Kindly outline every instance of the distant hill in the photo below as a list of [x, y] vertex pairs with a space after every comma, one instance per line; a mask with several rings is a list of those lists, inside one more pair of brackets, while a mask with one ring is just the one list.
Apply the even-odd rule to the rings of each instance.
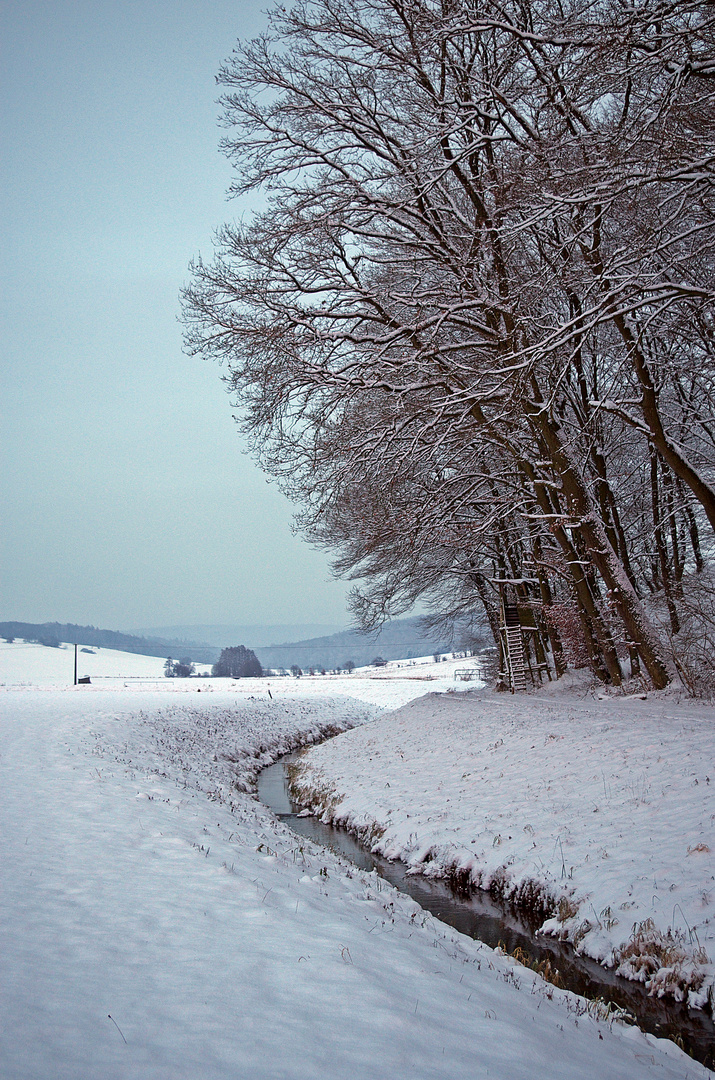
[[[366, 635], [354, 630], [345, 630], [331, 635], [254, 649], [264, 668], [289, 668], [294, 664], [305, 670], [311, 668], [330, 670], [342, 666], [351, 659], [356, 666], [369, 665], [378, 655], [385, 660], [408, 658], [447, 652], [469, 647], [474, 643], [458, 636], [453, 640], [422, 628], [420, 616], [387, 623], [379, 632]], [[488, 639], [488, 631], [484, 632], [484, 644]]]
[[152, 639], [164, 641], [168, 640], [198, 643], [219, 648], [242, 644], [254, 650], [258, 647], [266, 647], [277, 643], [299, 641], [330, 635], [343, 630], [343, 626], [334, 624], [312, 623], [296, 624], [248, 625], [240, 624], [219, 624], [181, 625], [131, 629], [131, 633]]
[[200, 663], [213, 664], [219, 657], [220, 649], [199, 643], [142, 637], [94, 627], [54, 622], [39, 624], [12, 621], [0, 622], [0, 637], [11, 637], [51, 644], [62, 642], [77, 643], [83, 645], [109, 648], [132, 653], [162, 657], [190, 656], [192, 660]]

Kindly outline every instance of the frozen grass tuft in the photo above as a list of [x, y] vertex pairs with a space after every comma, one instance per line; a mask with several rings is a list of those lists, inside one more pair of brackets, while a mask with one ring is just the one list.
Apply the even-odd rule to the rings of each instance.
[[665, 933], [657, 928], [653, 920], [649, 918], [635, 925], [630, 940], [618, 949], [616, 974], [644, 983], [650, 994], [659, 997], [669, 996], [680, 1002], [685, 1001], [689, 993], [699, 991], [705, 978], [699, 968], [708, 963], [707, 953], [698, 945], [694, 948], [687, 944], [683, 932], [669, 928]]

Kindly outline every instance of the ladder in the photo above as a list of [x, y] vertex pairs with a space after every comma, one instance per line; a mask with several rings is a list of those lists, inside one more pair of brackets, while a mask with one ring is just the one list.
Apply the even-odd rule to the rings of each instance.
[[504, 605], [504, 621], [505, 657], [511, 692], [526, 691], [526, 661], [517, 605]]

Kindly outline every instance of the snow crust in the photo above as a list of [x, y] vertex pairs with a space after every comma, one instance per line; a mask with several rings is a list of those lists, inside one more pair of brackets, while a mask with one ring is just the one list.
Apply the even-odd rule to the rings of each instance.
[[[326, 730], [364, 724], [333, 743], [383, 730], [384, 705], [403, 705], [426, 689], [419, 681], [352, 679], [350, 697], [323, 681], [271, 682], [225, 690], [167, 679], [157, 691], [36, 688], [0, 690], [0, 824], [3, 840], [3, 891], [0, 909], [0, 1075], [5, 1080], [174, 1080], [264, 1078], [349, 1080], [495, 1077], [507, 1080], [656, 1077], [675, 1080], [712, 1075], [671, 1044], [601, 1017], [581, 999], [544, 983], [535, 973], [442, 925], [376, 877], [350, 868], [326, 851], [298, 839], [259, 804], [250, 789], [258, 767], [294, 744], [319, 738]], [[443, 708], [469, 700], [449, 693]], [[429, 805], [429, 792], [418, 790], [417, 805]], [[433, 732], [448, 721], [440, 710]]]
[[512, 697], [483, 690], [460, 696], [428, 695], [369, 726], [313, 749], [304, 757], [298, 786], [308, 808], [355, 831], [375, 836], [372, 850], [407, 863], [414, 872], [437, 877], [454, 875], [507, 897], [550, 897], [554, 915], [543, 922], [542, 931], [572, 941], [578, 949], [629, 978], [645, 982], [651, 992], [702, 1007], [712, 995], [715, 949], [715, 709], [694, 704], [620, 699], [583, 700], [573, 695]]

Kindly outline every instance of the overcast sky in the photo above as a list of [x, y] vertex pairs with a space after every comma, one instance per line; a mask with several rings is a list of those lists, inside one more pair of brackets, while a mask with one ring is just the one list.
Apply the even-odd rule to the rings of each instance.
[[291, 534], [291, 506], [244, 453], [218, 369], [182, 353], [178, 297], [191, 257], [211, 254], [213, 230], [239, 210], [225, 199], [231, 168], [219, 151], [215, 74], [239, 37], [253, 36], [265, 26], [261, 0], [6, 0], [2, 5], [3, 272], [2, 385], [2, 589], [0, 619], [73, 621], [118, 629], [181, 623], [347, 622], [344, 584], [331, 581], [327, 558]]

